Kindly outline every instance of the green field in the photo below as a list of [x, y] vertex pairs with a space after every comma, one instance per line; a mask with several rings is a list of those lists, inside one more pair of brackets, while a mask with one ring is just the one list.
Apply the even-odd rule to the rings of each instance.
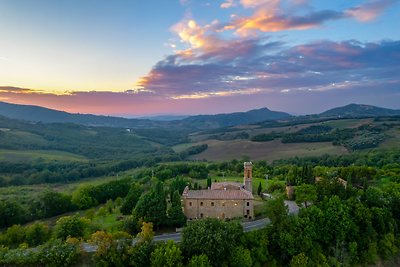
[[208, 149], [199, 154], [191, 156], [191, 159], [195, 159], [200, 160], [204, 159], [212, 161], [223, 161], [235, 159], [240, 159], [244, 157], [250, 157], [251, 160], [265, 160], [269, 162], [279, 159], [283, 159], [298, 156], [298, 157], [315, 156], [326, 154], [337, 155], [349, 153], [346, 148], [339, 146], [333, 146], [330, 142], [310, 143], [292, 143], [284, 144], [279, 140], [275, 140], [268, 142], [253, 142], [246, 140], [220, 141], [215, 140], [210, 140], [204, 143], [208, 143]]
[[49, 150], [12, 150], [0, 149], [0, 161], [15, 162], [38, 161], [87, 161], [87, 158], [83, 156], [61, 151]]

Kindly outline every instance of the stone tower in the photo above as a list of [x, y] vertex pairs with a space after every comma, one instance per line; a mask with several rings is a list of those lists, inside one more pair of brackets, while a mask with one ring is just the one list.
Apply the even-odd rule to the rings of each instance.
[[252, 192], [252, 162], [244, 162], [244, 189], [250, 192]]

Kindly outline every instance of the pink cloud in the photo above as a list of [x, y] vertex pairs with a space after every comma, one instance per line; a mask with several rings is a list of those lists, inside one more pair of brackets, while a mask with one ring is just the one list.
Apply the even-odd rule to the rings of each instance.
[[345, 13], [352, 17], [356, 18], [358, 20], [363, 22], [367, 22], [373, 20], [377, 17], [389, 6], [395, 2], [394, 0], [373, 0], [365, 3], [356, 7], [346, 10]]

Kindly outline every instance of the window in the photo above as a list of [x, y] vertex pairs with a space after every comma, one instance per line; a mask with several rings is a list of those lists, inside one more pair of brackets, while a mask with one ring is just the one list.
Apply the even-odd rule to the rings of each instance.
[[202, 214], [201, 212], [200, 217], [203, 218], [203, 213]]
[[250, 202], [247, 202], [247, 206], [250, 206]]
[[203, 202], [200, 202], [200, 206], [203, 206]]
[[225, 202], [222, 202], [222, 206], [225, 206]]
[[246, 210], [246, 214], [249, 215], [250, 213], [250, 211], [248, 210]]
[[214, 206], [214, 202], [211, 202], [211, 206]]
[[189, 202], [189, 206], [192, 206], [192, 202]]

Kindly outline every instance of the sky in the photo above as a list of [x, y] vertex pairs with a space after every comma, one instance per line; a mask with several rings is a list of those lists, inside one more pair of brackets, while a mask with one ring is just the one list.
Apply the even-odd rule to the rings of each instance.
[[400, 110], [400, 0], [167, 0], [132, 0], [0, 0], [0, 101], [41, 106], [76, 113], [87, 113], [129, 117], [166, 114], [210, 114], [243, 111], [264, 107], [294, 114], [313, 114], [335, 107], [353, 103], [368, 104]]

